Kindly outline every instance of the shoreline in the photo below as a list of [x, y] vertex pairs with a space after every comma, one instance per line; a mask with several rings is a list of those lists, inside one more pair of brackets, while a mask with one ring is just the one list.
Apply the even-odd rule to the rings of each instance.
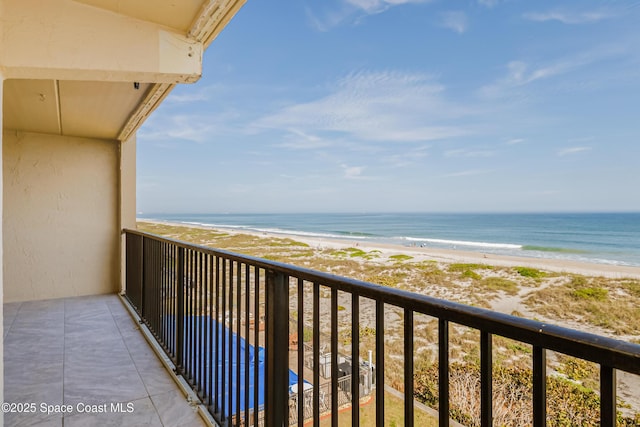
[[161, 224], [190, 228], [223, 231], [227, 233], [272, 238], [291, 239], [305, 243], [314, 248], [322, 248], [343, 249], [349, 247], [357, 247], [364, 250], [377, 250], [386, 255], [406, 254], [413, 257], [413, 261], [425, 261], [432, 260], [445, 263], [472, 263], [506, 267], [520, 266], [560, 273], [578, 274], [588, 276], [600, 276], [610, 278], [625, 278], [640, 279], [640, 267], [603, 264], [578, 261], [546, 258], [513, 256], [460, 250], [398, 245], [385, 243], [356, 241], [345, 239], [302, 236], [294, 234], [262, 232], [221, 227], [211, 227], [200, 225], [168, 221], [137, 219], [138, 222]]

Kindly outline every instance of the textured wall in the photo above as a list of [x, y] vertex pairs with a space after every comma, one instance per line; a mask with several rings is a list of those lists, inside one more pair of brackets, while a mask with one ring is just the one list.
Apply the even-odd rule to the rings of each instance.
[[115, 292], [119, 287], [119, 233], [119, 149], [118, 142], [9, 131], [3, 133], [3, 194], [4, 302], [64, 297]]

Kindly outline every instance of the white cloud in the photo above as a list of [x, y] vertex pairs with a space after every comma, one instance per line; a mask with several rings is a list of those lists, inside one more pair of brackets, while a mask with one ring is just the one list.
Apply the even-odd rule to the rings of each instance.
[[202, 143], [213, 140], [217, 136], [230, 131], [230, 125], [238, 118], [236, 113], [226, 112], [211, 116], [200, 114], [172, 114], [164, 112], [160, 113], [156, 112], [144, 125], [140, 130], [139, 134], [143, 139], [151, 142], [180, 140], [184, 140], [198, 143]]
[[431, 148], [428, 144], [423, 146], [417, 147], [411, 150], [403, 150], [400, 152], [391, 155], [384, 158], [383, 161], [395, 168], [403, 168], [414, 164], [419, 160], [429, 156], [429, 152], [427, 151]]
[[451, 173], [443, 175], [445, 177], [454, 177], [471, 176], [485, 174], [490, 172], [492, 171], [486, 170], [482, 170], [474, 169], [472, 170], [468, 170], [456, 172]]
[[368, 14], [373, 14], [382, 12], [392, 7], [401, 5], [405, 4], [420, 3], [424, 3], [432, 0], [345, 0], [346, 3], [355, 7], [362, 10]]
[[284, 136], [284, 141], [275, 145], [279, 147], [293, 149], [315, 149], [327, 147], [335, 145], [335, 141], [331, 141], [309, 133], [306, 133], [298, 129], [290, 128], [285, 130], [290, 133]]
[[590, 65], [597, 62], [619, 55], [625, 52], [625, 46], [600, 46], [589, 51], [574, 55], [541, 65], [536, 66], [523, 61], [515, 60], [508, 63], [506, 75], [498, 79], [493, 83], [480, 88], [479, 93], [484, 96], [491, 98], [501, 97], [514, 88], [521, 87], [539, 81], [566, 74]]
[[450, 150], [444, 152], [444, 157], [459, 158], [463, 157], [470, 158], [474, 158], [491, 157], [495, 155], [494, 151], [484, 150], [480, 150], [458, 149]]
[[470, 133], [467, 129], [449, 124], [451, 120], [470, 114], [470, 108], [450, 104], [444, 98], [444, 88], [427, 75], [395, 72], [362, 72], [349, 75], [339, 81], [328, 95], [315, 100], [292, 105], [254, 122], [254, 128], [260, 130], [278, 130], [291, 134], [304, 134], [334, 139], [342, 137], [355, 142], [420, 142], [458, 137]]
[[182, 104], [207, 101], [211, 99], [224, 90], [222, 86], [218, 85], [198, 86], [177, 86], [168, 96], [165, 102], [167, 105], [176, 104]]
[[506, 141], [507, 146], [508, 145], [516, 145], [524, 142], [525, 140], [522, 138], [513, 138]]
[[440, 25], [445, 28], [450, 29], [460, 34], [464, 33], [467, 29], [468, 25], [468, 21], [467, 17], [465, 13], [461, 11], [450, 11], [442, 14], [441, 19]]
[[327, 2], [319, 2], [313, 6], [317, 8], [322, 6], [323, 10], [312, 10], [308, 5], [306, 8], [306, 14], [312, 26], [319, 31], [327, 31], [334, 27], [346, 22], [357, 23], [364, 16], [382, 13], [393, 7], [409, 4], [414, 4], [427, 3], [434, 0], [341, 0], [336, 4], [327, 6]]
[[349, 179], [366, 179], [362, 174], [365, 168], [364, 166], [349, 166], [345, 164], [342, 164], [341, 167], [343, 168], [344, 178]]
[[524, 14], [524, 18], [532, 21], [539, 22], [556, 21], [570, 25], [583, 24], [596, 22], [613, 17], [613, 13], [602, 11], [576, 12], [565, 12], [557, 10], [539, 13], [537, 12], [532, 12]]
[[563, 156], [575, 154], [582, 152], [589, 151], [593, 148], [586, 146], [579, 146], [575, 147], [571, 147], [560, 150], [557, 153], [558, 156]]

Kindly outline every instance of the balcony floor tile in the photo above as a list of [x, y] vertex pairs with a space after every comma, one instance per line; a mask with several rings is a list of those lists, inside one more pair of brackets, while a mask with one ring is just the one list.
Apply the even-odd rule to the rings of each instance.
[[[4, 397], [7, 402], [35, 402], [38, 410], [31, 414], [5, 414], [5, 426], [118, 426], [125, 425], [148, 426], [202, 426], [206, 425], [186, 399], [142, 335], [137, 325], [116, 295], [86, 297], [4, 304], [4, 358], [5, 374]], [[59, 405], [72, 405], [73, 411], [67, 414], [50, 414], [40, 411], [40, 404]], [[78, 411], [78, 404], [106, 404], [107, 412], [91, 414]], [[111, 412], [111, 404], [120, 403], [133, 405], [133, 412]]]

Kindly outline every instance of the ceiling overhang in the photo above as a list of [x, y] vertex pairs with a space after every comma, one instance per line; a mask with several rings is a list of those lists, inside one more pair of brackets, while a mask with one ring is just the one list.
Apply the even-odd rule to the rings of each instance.
[[153, 0], [13, 0], [0, 0], [0, 21], [4, 30], [0, 33], [0, 70], [6, 80], [3, 102], [5, 128], [54, 134], [126, 140], [133, 134], [176, 84], [197, 81], [201, 75], [203, 51], [219, 33], [246, 0]]

